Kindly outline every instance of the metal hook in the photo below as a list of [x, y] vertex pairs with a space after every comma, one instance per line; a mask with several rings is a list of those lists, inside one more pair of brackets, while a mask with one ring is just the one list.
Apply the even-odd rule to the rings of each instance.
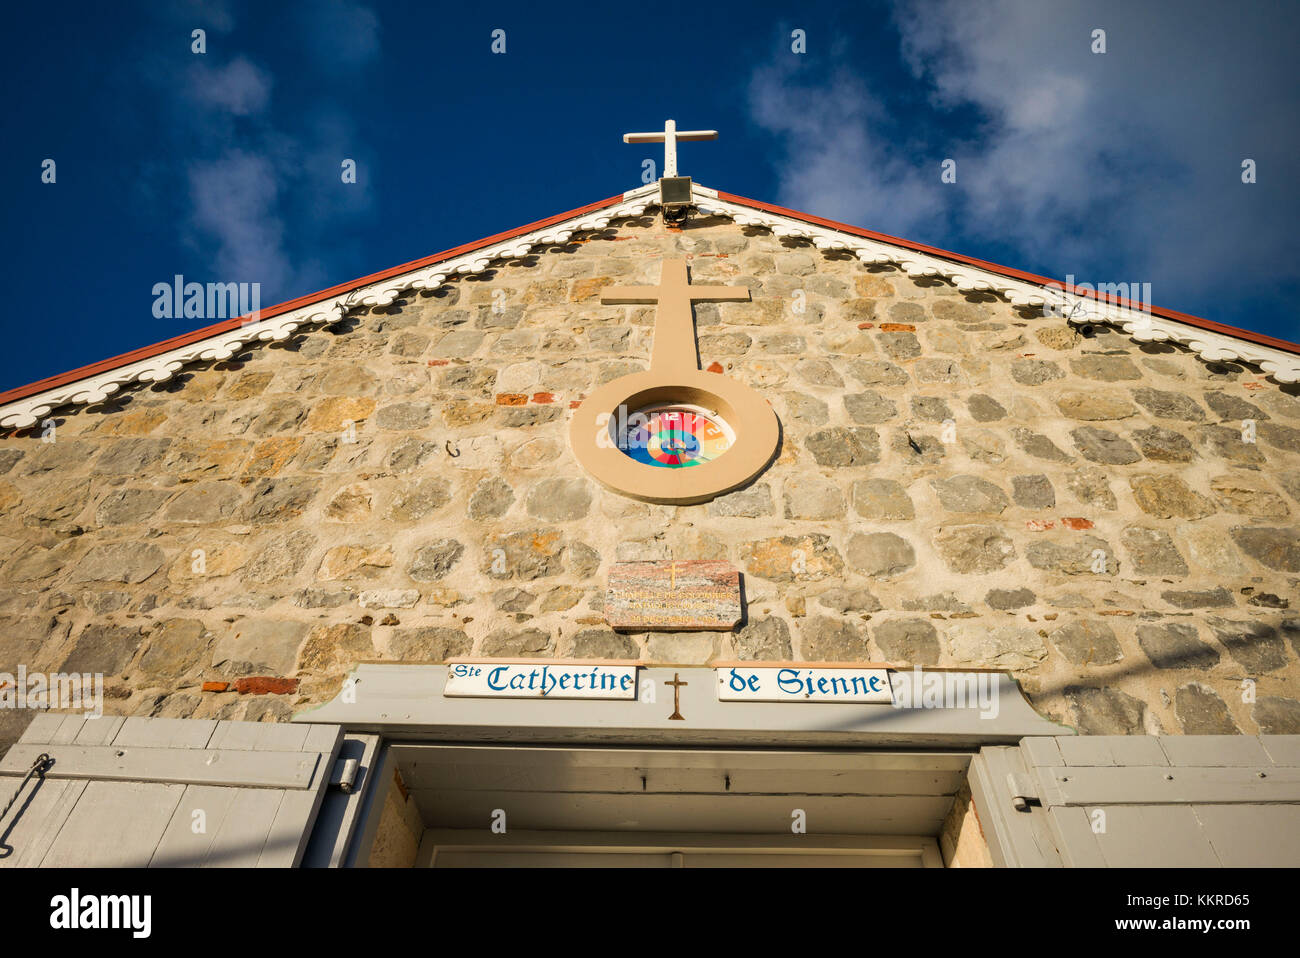
[[0, 812], [0, 821], [5, 817], [20, 795], [30, 779], [35, 776], [43, 780], [46, 771], [53, 765], [53, 761], [48, 753], [41, 753], [37, 757], [23, 778], [14, 794], [8, 802]]
[[453, 457], [459, 457], [461, 454], [458, 449], [453, 447], [450, 439], [447, 439], [445, 443], [445, 448], [448, 454]]

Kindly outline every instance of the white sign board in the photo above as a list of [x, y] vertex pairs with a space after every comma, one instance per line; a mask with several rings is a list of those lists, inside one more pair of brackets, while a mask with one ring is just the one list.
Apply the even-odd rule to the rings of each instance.
[[716, 669], [719, 701], [872, 703], [889, 704], [893, 701], [889, 674], [887, 669], [825, 668], [795, 666], [750, 668], [739, 664]]
[[475, 697], [636, 700], [637, 692], [637, 669], [636, 665], [620, 666], [556, 662], [539, 663], [494, 661], [489, 662], [449, 664], [444, 696]]

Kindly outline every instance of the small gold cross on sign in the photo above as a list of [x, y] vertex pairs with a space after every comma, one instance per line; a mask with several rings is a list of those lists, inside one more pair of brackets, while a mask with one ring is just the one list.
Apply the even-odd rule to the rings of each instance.
[[673, 714], [669, 716], [669, 720], [684, 720], [684, 716], [680, 712], [680, 688], [689, 684], [680, 680], [679, 673], [674, 673], [674, 680], [664, 684], [674, 687], [674, 710]]

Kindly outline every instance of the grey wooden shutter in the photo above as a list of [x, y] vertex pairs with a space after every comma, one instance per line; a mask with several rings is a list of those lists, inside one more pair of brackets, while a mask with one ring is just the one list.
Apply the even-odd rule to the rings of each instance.
[[6, 802], [39, 754], [48, 752], [54, 763], [40, 781], [33, 779], [0, 824], [0, 867], [47, 866], [230, 866], [293, 867], [300, 863], [340, 746], [341, 730], [335, 725], [107, 717], [97, 718], [47, 713], [37, 716], [0, 763], [0, 796]]
[[1025, 738], [1015, 747], [984, 747], [971, 764], [970, 781], [977, 813], [995, 864], [1011, 866], [1210, 866], [1300, 866], [1300, 735], [1242, 736], [1097, 736]]

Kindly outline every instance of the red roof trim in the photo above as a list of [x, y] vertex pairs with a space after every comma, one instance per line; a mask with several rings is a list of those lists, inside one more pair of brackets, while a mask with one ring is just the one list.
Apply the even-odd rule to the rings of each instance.
[[[744, 205], [836, 230], [906, 248], [974, 266], [989, 272], [1042, 285], [1050, 285], [1066, 289], [1081, 296], [1087, 296], [1128, 308], [1144, 308], [1120, 297], [1102, 296], [1091, 290], [1080, 291], [1059, 281], [889, 235], [860, 228], [718, 190], [719, 199]], [[1145, 309], [1153, 314], [1196, 327], [1288, 352], [1300, 354], [1300, 345], [1258, 333], [1222, 324], [1189, 314], [1147, 304]]]
[[[620, 194], [516, 228], [396, 266], [270, 307], [261, 312], [261, 318], [268, 318], [320, 302], [399, 274], [428, 266], [509, 239], [620, 203], [625, 197]], [[1066, 286], [1062, 282], [890, 235], [868, 230], [718, 190], [719, 199], [966, 264], [1000, 275], [1041, 285]], [[164, 353], [237, 328], [242, 324], [242, 317], [237, 317], [148, 346], [0, 393], [0, 405], [21, 399]], [[1150, 313], [1189, 325], [1286, 352], [1300, 354], [1300, 345], [1150, 304]], [[1122, 298], [1099, 295], [1096, 291], [1079, 291], [1070, 286], [1070, 292], [1130, 308], [1141, 308]]]
[[[390, 268], [261, 310], [261, 318], [270, 318], [299, 308], [317, 303], [399, 274], [428, 266], [530, 232], [563, 222], [622, 202], [624, 197], [620, 194], [591, 204], [416, 260]], [[168, 352], [239, 327], [243, 321], [242, 317], [236, 317], [182, 335], [23, 386], [0, 393], [0, 404], [11, 402]]]

